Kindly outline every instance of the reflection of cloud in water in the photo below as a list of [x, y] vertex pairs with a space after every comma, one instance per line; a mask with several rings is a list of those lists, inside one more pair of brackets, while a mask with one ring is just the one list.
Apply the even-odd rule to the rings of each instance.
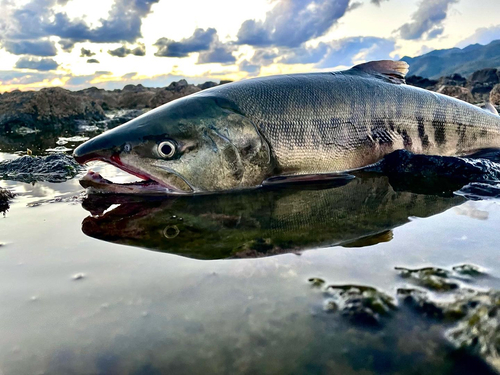
[[470, 217], [470, 218], [480, 220], [488, 220], [489, 216], [489, 212], [481, 210], [476, 207], [476, 202], [469, 201], [458, 207], [453, 208], [454, 212], [458, 215]]
[[[97, 172], [116, 182], [127, 182], [136, 181], [137, 178], [109, 164], [101, 162], [92, 162], [81, 173], [74, 178], [61, 183], [37, 182], [32, 184], [15, 181], [5, 180], [0, 180], [0, 187], [8, 189], [18, 195], [18, 200], [25, 204], [31, 203], [31, 198], [46, 198], [51, 199], [57, 196], [80, 193], [84, 190], [79, 183], [79, 179], [85, 174], [87, 169], [92, 169]], [[0, 153], [0, 161], [13, 159], [18, 156], [6, 153]]]

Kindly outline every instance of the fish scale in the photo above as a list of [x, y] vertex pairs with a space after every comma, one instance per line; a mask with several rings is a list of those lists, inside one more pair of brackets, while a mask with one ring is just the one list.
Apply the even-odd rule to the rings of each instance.
[[302, 74], [260, 78], [236, 83], [231, 86], [211, 89], [203, 95], [214, 95], [234, 102], [241, 112], [252, 120], [269, 143], [282, 173], [318, 173], [356, 169], [375, 162], [389, 152], [404, 148], [412, 152], [437, 155], [461, 155], [483, 148], [500, 146], [500, 118], [479, 108], [452, 98], [402, 84], [395, 84], [362, 70], [351, 69], [347, 72]]

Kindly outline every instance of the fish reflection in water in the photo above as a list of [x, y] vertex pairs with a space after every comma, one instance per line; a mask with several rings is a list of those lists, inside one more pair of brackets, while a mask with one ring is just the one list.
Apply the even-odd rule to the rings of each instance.
[[[328, 184], [283, 188], [263, 189], [238, 193], [185, 197], [148, 199], [136, 197], [90, 195], [82, 204], [92, 215], [84, 219], [81, 230], [89, 236], [111, 242], [128, 245], [200, 259], [218, 259], [236, 257], [257, 257], [297, 251], [323, 246], [365, 246], [391, 240], [392, 234], [391, 229], [406, 224], [411, 216], [424, 217], [435, 215], [463, 202], [463, 198], [452, 194], [435, 193], [426, 189], [425, 194], [410, 192], [406, 184], [402, 190], [392, 185], [387, 177], [373, 174], [364, 174], [353, 179]], [[112, 204], [119, 204], [113, 209], [109, 209]]]

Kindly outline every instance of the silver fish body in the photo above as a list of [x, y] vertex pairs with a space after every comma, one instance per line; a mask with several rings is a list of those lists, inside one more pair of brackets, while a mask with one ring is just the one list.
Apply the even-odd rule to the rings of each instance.
[[[173, 191], [184, 193], [210, 192], [255, 187], [270, 177], [281, 176], [314, 175], [359, 169], [376, 162], [392, 151], [405, 149], [418, 154], [441, 155], [466, 155], [485, 148], [500, 148], [500, 116], [459, 100], [403, 84], [408, 65], [403, 62], [382, 61], [363, 64], [343, 72], [298, 74], [258, 78], [215, 87], [170, 103], [98, 137], [79, 147], [75, 152], [75, 158], [81, 162], [96, 158], [110, 162], [130, 172], [153, 180]], [[172, 160], [159, 157], [155, 149], [166, 138], [178, 145], [176, 157]]]
[[441, 155], [465, 155], [484, 148], [500, 147], [500, 117], [477, 107], [451, 97], [406, 85], [390, 83], [367, 73], [351, 70], [344, 72], [303, 74], [262, 78], [239, 82], [227, 87], [214, 88], [200, 95], [221, 97], [234, 102], [241, 112], [255, 124], [270, 146], [274, 158], [282, 173], [286, 174], [321, 173], [356, 169], [378, 161], [385, 155], [395, 150], [404, 149], [418, 154]]

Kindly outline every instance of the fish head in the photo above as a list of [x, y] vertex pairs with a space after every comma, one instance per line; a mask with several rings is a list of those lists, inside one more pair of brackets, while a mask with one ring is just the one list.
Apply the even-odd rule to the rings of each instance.
[[231, 190], [258, 186], [271, 172], [271, 162], [269, 146], [250, 119], [241, 114], [232, 103], [219, 99], [203, 96], [185, 97], [171, 102], [96, 137], [79, 146], [74, 152], [75, 159], [82, 164], [92, 160], [99, 160], [107, 162], [173, 193], [182, 194], [191, 194]]

